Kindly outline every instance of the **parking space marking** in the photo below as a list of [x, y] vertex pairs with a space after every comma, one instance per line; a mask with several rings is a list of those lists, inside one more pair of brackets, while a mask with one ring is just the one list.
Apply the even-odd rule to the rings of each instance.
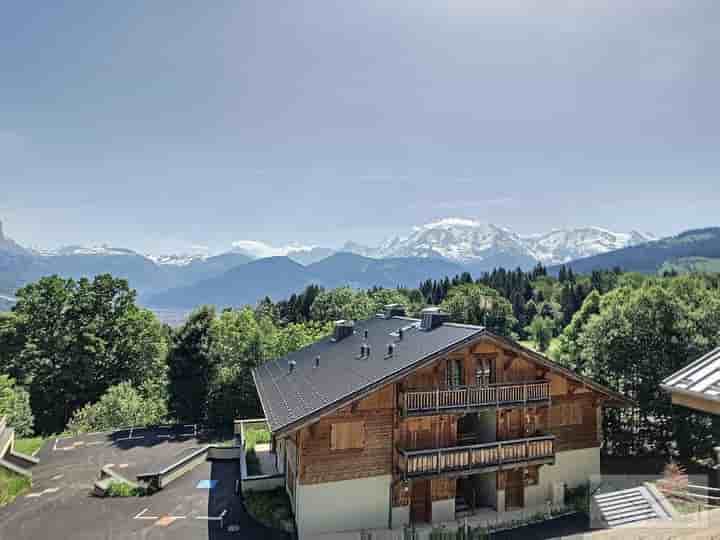
[[228, 511], [227, 509], [224, 509], [219, 516], [197, 516], [194, 518], [198, 520], [211, 521], [218, 521], [222, 522]]
[[145, 514], [149, 509], [150, 508], [145, 508], [140, 512], [136, 515], [135, 515], [133, 519], [138, 520], [158, 520], [160, 516], [146, 516]]

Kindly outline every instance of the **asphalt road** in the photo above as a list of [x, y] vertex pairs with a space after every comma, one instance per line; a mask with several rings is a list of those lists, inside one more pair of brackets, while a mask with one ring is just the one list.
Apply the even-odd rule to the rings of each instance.
[[[111, 463], [119, 473], [131, 478], [136, 472], [146, 472], [171, 463], [177, 455], [201, 444], [197, 439], [185, 436], [174, 438], [166, 437], [168, 430], [134, 431], [133, 436], [127, 431], [48, 441], [38, 455], [42, 462], [33, 471], [32, 491], [0, 510], [0, 540], [45, 540], [52, 538], [79, 540], [160, 540], [169, 539], [186, 540], [223, 539], [228, 538], [287, 540], [287, 535], [265, 529], [246, 514], [240, 498], [235, 495], [235, 484], [239, 477], [238, 462], [226, 461], [205, 462], [160, 492], [148, 497], [116, 498], [97, 498], [90, 495], [91, 489], [101, 467]], [[241, 532], [233, 534], [226, 531], [227, 525], [238, 524]]]

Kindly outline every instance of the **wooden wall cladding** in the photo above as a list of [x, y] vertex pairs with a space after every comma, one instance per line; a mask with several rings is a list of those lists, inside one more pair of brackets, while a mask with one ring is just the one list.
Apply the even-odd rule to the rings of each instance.
[[[301, 430], [299, 455], [299, 484], [313, 484], [354, 479], [391, 474], [393, 461], [393, 427], [395, 414], [393, 396], [393, 387], [380, 390], [359, 402], [354, 406], [347, 406], [333, 414], [323, 418], [318, 422]], [[332, 450], [333, 424], [343, 424], [363, 423], [363, 447]], [[338, 432], [344, 432], [341, 426]]]

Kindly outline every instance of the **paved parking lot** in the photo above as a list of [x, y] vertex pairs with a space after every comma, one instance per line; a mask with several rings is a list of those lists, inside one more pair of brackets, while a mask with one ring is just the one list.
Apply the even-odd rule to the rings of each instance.
[[[131, 479], [137, 473], [157, 470], [175, 461], [178, 457], [202, 444], [189, 429], [128, 430], [48, 441], [38, 455], [42, 462], [33, 471], [33, 486], [31, 491], [0, 511], [0, 540], [44, 540], [48, 538], [128, 540], [168, 539], [191, 540], [235, 538], [287, 540], [287, 535], [270, 531], [255, 523], [245, 512], [240, 498], [235, 495], [235, 485], [239, 477], [238, 463], [234, 461], [205, 462], [160, 492], [148, 497], [116, 498], [95, 498], [89, 493], [101, 467], [111, 465], [121, 474]], [[227, 525], [238, 524], [241, 530], [234, 534], [226, 532]]]

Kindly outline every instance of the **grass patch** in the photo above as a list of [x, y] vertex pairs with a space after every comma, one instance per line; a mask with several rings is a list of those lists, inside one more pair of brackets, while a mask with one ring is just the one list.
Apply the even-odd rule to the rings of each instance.
[[244, 438], [245, 446], [246, 450], [250, 450], [254, 449], [257, 444], [263, 444], [270, 443], [271, 437], [269, 430], [265, 428], [261, 428], [253, 427], [244, 432]]
[[255, 476], [263, 474], [259, 459], [256, 453], [254, 448], [246, 451], [246, 459], [247, 471], [249, 476]]
[[14, 444], [14, 448], [17, 452], [32, 456], [42, 447], [46, 440], [45, 438], [41, 437], [32, 437], [30, 438], [26, 438], [16, 439]]
[[286, 530], [294, 528], [292, 511], [287, 494], [283, 488], [276, 488], [275, 490], [259, 492], [248, 492], [245, 496], [245, 502], [248, 512], [257, 520], [267, 526], [272, 528]]
[[31, 483], [30, 479], [0, 468], [0, 507], [8, 504], [18, 496], [24, 493], [30, 489]]
[[118, 498], [121, 497], [139, 497], [147, 494], [147, 493], [144, 487], [131, 485], [125, 482], [117, 481], [112, 481], [109, 485], [105, 496]]

